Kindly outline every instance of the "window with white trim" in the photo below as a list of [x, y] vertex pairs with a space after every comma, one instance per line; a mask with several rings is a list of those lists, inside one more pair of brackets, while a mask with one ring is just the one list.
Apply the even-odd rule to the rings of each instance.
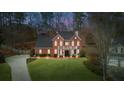
[[63, 42], [61, 40], [60, 42], [60, 46], [62, 46]]
[[77, 39], [77, 37], [74, 38]]
[[54, 49], [54, 54], [57, 54], [57, 49]]
[[69, 42], [65, 42], [65, 45], [69, 45]]
[[54, 45], [57, 46], [57, 41], [56, 42], [55, 40]]
[[39, 54], [42, 54], [42, 49], [40, 49], [39, 52]]
[[48, 54], [50, 54], [50, 49], [48, 49]]
[[56, 38], [59, 39], [59, 37]]
[[72, 41], [72, 46], [74, 46], [74, 41]]
[[77, 46], [80, 46], [80, 42], [78, 40], [77, 42]]

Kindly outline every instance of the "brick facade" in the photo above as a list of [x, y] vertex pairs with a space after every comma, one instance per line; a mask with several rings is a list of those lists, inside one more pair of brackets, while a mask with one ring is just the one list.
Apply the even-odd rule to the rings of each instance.
[[83, 42], [78, 35], [74, 34], [71, 38], [67, 40], [68, 39], [65, 40], [61, 35], [57, 34], [54, 38], [53, 36], [52, 43], [52, 47], [47, 47], [37, 48], [36, 46], [35, 50], [35, 54], [50, 54], [51, 56], [55, 56], [56, 54], [57, 57], [61, 57], [70, 56], [71, 57], [75, 55], [76, 56], [78, 56], [80, 52], [81, 47], [85, 45], [84, 44]]

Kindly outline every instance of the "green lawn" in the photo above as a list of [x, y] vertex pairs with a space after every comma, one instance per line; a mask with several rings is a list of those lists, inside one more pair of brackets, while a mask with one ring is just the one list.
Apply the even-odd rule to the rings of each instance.
[[6, 63], [2, 63], [4, 64], [0, 64], [0, 81], [10, 81], [11, 79], [11, 71], [9, 65]]
[[75, 59], [75, 58], [73, 59], [38, 59], [33, 62], [32, 62], [28, 64], [29, 72], [31, 76], [32, 80], [36, 80], [37, 81], [42, 80], [40, 81], [45, 80], [45, 81], [49, 80], [54, 81], [61, 80], [59, 81], [63, 80], [68, 81], [75, 80], [73, 81], [88, 80], [101, 80], [103, 79], [99, 76], [93, 73], [89, 70], [87, 69], [83, 63], [86, 58], [81, 58]]

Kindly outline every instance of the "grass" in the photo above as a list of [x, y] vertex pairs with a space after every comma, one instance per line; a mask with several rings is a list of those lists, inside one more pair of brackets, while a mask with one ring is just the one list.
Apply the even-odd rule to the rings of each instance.
[[11, 71], [9, 65], [6, 63], [2, 63], [4, 64], [0, 64], [0, 81], [10, 81], [11, 79]]
[[82, 81], [86, 80], [87, 81], [101, 80], [103, 79], [99, 76], [95, 74], [86, 68], [84, 64], [83, 63], [85, 59], [86, 61], [86, 58], [70, 59], [45, 59], [41, 58], [43, 59], [38, 59], [33, 62], [32, 62], [28, 64], [29, 72], [31, 76], [32, 80], [37, 81], [41, 81], [39, 80], [44, 81]]

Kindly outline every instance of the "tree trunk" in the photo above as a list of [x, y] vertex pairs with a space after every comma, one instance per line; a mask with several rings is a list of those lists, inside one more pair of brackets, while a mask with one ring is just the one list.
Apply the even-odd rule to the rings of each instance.
[[107, 62], [106, 58], [101, 59], [103, 60], [103, 80], [106, 81], [107, 75]]

